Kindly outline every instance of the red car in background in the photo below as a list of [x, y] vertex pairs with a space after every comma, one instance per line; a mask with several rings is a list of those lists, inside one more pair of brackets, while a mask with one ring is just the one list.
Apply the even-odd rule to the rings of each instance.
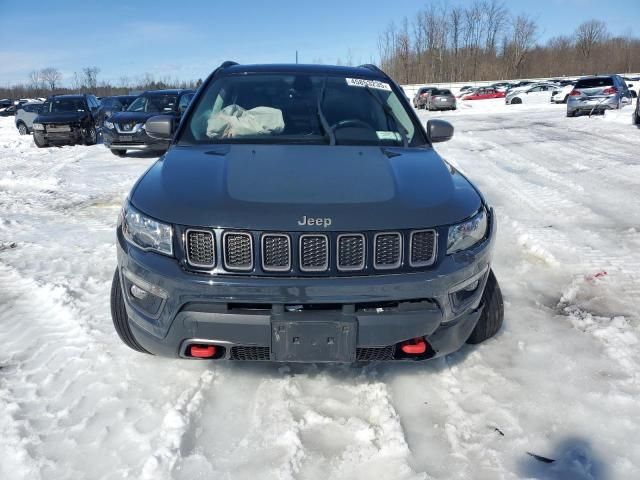
[[464, 100], [478, 100], [498, 98], [504, 98], [506, 94], [504, 91], [500, 91], [492, 87], [481, 87], [474, 91], [461, 97]]

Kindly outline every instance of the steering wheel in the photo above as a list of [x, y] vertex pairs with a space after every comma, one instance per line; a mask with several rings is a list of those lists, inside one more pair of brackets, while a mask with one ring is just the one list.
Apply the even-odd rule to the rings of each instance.
[[372, 126], [365, 122], [361, 120], [357, 119], [344, 119], [334, 124], [330, 127], [333, 131], [344, 128], [365, 128], [369, 130], [374, 130]]

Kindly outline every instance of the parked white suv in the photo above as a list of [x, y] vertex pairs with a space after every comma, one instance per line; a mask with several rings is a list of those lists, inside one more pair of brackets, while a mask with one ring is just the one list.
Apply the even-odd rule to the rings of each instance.
[[42, 108], [43, 102], [37, 101], [31, 101], [20, 106], [17, 111], [15, 117], [15, 123], [18, 130], [21, 135], [26, 135], [32, 133], [33, 122], [40, 112]]

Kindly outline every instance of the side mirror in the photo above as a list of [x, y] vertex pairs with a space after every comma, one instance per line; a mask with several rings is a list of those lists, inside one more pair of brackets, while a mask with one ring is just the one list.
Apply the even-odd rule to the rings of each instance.
[[174, 120], [172, 116], [164, 115], [159, 115], [150, 118], [146, 121], [145, 126], [146, 133], [153, 139], [168, 140], [172, 139], [173, 125]]
[[435, 120], [429, 120], [426, 125], [428, 135], [430, 142], [435, 143], [447, 141], [451, 139], [454, 133], [454, 127], [448, 122], [441, 120], [433, 119]]
[[627, 86], [629, 87], [633, 87], [634, 84], [630, 83], [628, 83]]

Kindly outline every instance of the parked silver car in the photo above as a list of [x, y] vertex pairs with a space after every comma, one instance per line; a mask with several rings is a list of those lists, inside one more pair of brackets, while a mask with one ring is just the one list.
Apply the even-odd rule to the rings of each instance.
[[606, 76], [593, 76], [580, 78], [569, 95], [567, 103], [567, 116], [572, 117], [581, 113], [585, 113], [602, 112], [609, 109], [619, 109], [632, 103], [632, 96], [628, 87], [623, 79], [618, 75], [608, 75]]
[[40, 112], [42, 108], [43, 102], [37, 101], [31, 101], [20, 106], [16, 112], [15, 119], [15, 123], [20, 135], [26, 135], [32, 133], [33, 122]]
[[427, 98], [426, 106], [427, 110], [456, 110], [456, 98], [449, 89], [433, 89], [430, 94]]

